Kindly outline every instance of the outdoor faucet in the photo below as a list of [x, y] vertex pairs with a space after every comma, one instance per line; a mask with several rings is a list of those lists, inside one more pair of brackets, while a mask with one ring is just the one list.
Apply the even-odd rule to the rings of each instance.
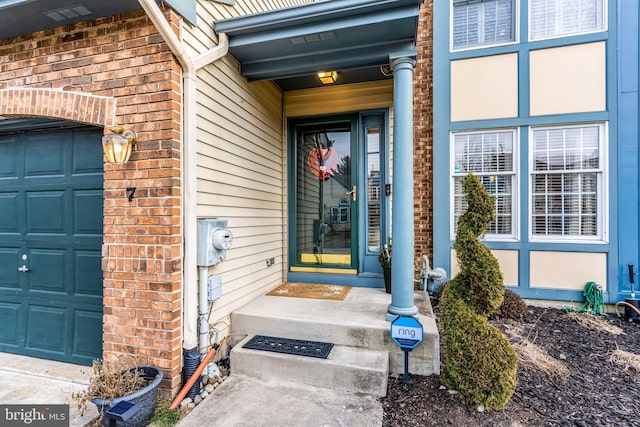
[[431, 294], [434, 290], [434, 282], [437, 281], [439, 282], [447, 279], [447, 275], [446, 271], [442, 268], [437, 268], [431, 269], [430, 266], [429, 260], [427, 255], [422, 255], [422, 268], [420, 274], [420, 290], [427, 291]]

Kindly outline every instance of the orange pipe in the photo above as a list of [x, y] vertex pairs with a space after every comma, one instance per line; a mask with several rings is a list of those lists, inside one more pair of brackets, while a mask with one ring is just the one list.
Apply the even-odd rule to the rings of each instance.
[[172, 402], [169, 409], [173, 410], [180, 404], [188, 392], [199, 377], [202, 372], [211, 359], [215, 354], [219, 346], [218, 344], [214, 344], [195, 371], [186, 383]]

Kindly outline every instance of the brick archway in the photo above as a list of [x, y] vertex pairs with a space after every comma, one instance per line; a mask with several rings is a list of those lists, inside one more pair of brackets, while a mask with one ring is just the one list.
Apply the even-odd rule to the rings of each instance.
[[0, 89], [0, 115], [11, 118], [40, 117], [65, 120], [93, 125], [101, 127], [107, 127], [115, 125], [116, 99], [111, 97], [99, 96], [81, 92], [50, 89], [22, 88]]

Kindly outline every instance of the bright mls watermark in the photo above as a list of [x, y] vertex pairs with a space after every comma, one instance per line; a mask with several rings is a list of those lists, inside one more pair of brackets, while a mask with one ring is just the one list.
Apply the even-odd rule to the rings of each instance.
[[13, 405], [0, 405], [0, 426], [5, 427], [23, 426], [38, 427], [42, 426], [51, 427], [69, 427], [69, 404], [51, 405], [41, 405], [15, 404]]

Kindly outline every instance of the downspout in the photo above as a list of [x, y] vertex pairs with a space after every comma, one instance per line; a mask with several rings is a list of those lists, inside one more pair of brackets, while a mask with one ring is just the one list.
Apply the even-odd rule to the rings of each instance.
[[[197, 239], [197, 180], [196, 167], [189, 168], [185, 165], [195, 165], [197, 160], [196, 134], [197, 130], [196, 118], [197, 70], [225, 56], [228, 51], [228, 39], [226, 34], [219, 34], [217, 46], [192, 58], [186, 51], [182, 43], [165, 18], [163, 13], [154, 0], [138, 0], [140, 4], [183, 68], [183, 125], [181, 167], [184, 209], [182, 218], [183, 238], [183, 313], [183, 348], [190, 349], [198, 345], [201, 354], [207, 354], [208, 345], [208, 324], [207, 280], [200, 280], [197, 287], [196, 249]], [[198, 294], [204, 296], [198, 303]], [[198, 321], [200, 325], [200, 333], [198, 334]]]

